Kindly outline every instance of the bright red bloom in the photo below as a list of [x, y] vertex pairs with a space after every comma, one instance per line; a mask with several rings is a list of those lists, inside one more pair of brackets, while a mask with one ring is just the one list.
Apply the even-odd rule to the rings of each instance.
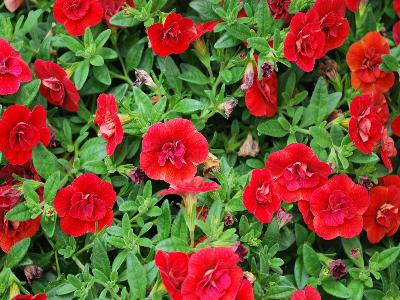
[[54, 207], [60, 218], [60, 224], [62, 231], [66, 234], [76, 237], [81, 236], [89, 232], [96, 233], [96, 228], [100, 232], [104, 227], [108, 227], [112, 224], [113, 218], [113, 206], [116, 200], [116, 194], [111, 184], [92, 174], [83, 174], [74, 180], [72, 184], [60, 190], [57, 194], [54, 201]]
[[298, 208], [302, 215], [303, 219], [303, 220], [307, 226], [311, 231], [315, 231], [314, 224], [313, 226], [313, 221], [314, 217], [310, 209], [310, 202], [308, 201], [303, 200], [298, 202]]
[[32, 155], [32, 149], [37, 146], [40, 141], [46, 146], [49, 144], [51, 135], [50, 131], [46, 126], [46, 110], [38, 104], [31, 112], [27, 107], [19, 105], [12, 105], [5, 110], [2, 117], [0, 120], [0, 150], [10, 164], [19, 165], [24, 164], [30, 160]]
[[369, 206], [369, 200], [368, 191], [363, 186], [356, 184], [346, 175], [340, 174], [329, 179], [327, 183], [316, 190], [312, 194], [310, 202], [310, 208], [314, 218], [313, 223], [316, 234], [326, 240], [330, 240], [338, 237], [351, 238], [360, 234], [363, 226], [363, 220], [362, 216]]
[[78, 112], [78, 105], [80, 98], [80, 96], [75, 86], [72, 81], [68, 79], [67, 72], [58, 65], [50, 61], [45, 61], [37, 59], [34, 64], [34, 68], [36, 75], [41, 81], [40, 89], [39, 90], [42, 96], [46, 98], [48, 102], [56, 106], [60, 106], [66, 110], [73, 112]]
[[343, 44], [347, 37], [350, 31], [350, 26], [346, 18], [345, 19], [346, 8], [343, 0], [317, 0], [313, 8], [318, 13], [320, 21], [320, 25], [321, 29], [325, 36], [325, 47], [324, 51], [325, 53], [331, 50], [339, 47]]
[[390, 159], [391, 157], [395, 157], [397, 155], [397, 151], [395, 145], [394, 140], [389, 136], [387, 128], [384, 128], [382, 132], [382, 137], [380, 141], [381, 143], [381, 156], [382, 160], [389, 171], [392, 171], [393, 168], [392, 163]]
[[393, 3], [393, 8], [399, 18], [400, 16], [400, 0], [394, 0]]
[[395, 135], [400, 137], [400, 115], [396, 117], [393, 121], [391, 125], [391, 128], [394, 135], [395, 133]]
[[181, 289], [182, 285], [188, 274], [189, 255], [183, 252], [172, 252], [168, 253], [163, 251], [157, 251], [155, 258], [155, 264], [159, 270], [161, 277], [163, 283], [169, 295], [171, 296], [172, 300], [182, 300]]
[[364, 229], [367, 233], [368, 240], [372, 243], [378, 243], [386, 236], [393, 236], [397, 231], [400, 225], [400, 186], [391, 185], [387, 187], [377, 186], [370, 191], [371, 204], [363, 217]]
[[186, 181], [195, 175], [197, 170], [196, 166], [206, 160], [208, 156], [208, 143], [205, 137], [200, 133], [196, 129], [191, 121], [180, 118], [176, 118], [163, 123], [159, 122], [151, 126], [143, 137], [142, 144], [142, 151], [140, 155], [140, 165], [148, 177], [155, 180], [163, 180], [171, 184], [176, 184]]
[[277, 111], [278, 91], [278, 81], [276, 73], [273, 71], [271, 77], [260, 80], [259, 81], [258, 76], [257, 68], [255, 65], [254, 69], [253, 82], [250, 88], [248, 88], [245, 95], [245, 99], [246, 105], [250, 113], [255, 116], [260, 116], [271, 117], [275, 115]]
[[344, 0], [345, 3], [347, 7], [350, 11], [355, 12], [358, 10], [361, 0]]
[[266, 168], [272, 176], [273, 184], [273, 189], [280, 197], [284, 201], [288, 203], [304, 200], [309, 201], [312, 192], [326, 182], [328, 177], [331, 173], [331, 169], [328, 164], [320, 161], [311, 148], [303, 144], [297, 143], [289, 145], [284, 149], [274, 153], [270, 154], [266, 162]]
[[254, 294], [252, 285], [250, 281], [246, 279], [243, 279], [237, 295], [235, 299], [238, 300], [254, 300]]
[[291, 15], [289, 13], [289, 6], [291, 2], [291, 0], [267, 0], [267, 2], [269, 6], [272, 17], [276, 20], [283, 19], [287, 20], [290, 19]]
[[112, 94], [101, 94], [97, 100], [97, 109], [96, 114], [94, 118], [94, 123], [99, 126], [99, 135], [107, 141], [106, 151], [108, 156], [112, 156], [117, 146], [122, 143], [123, 139], [124, 131], [120, 120], [118, 114], [118, 110], [115, 98]]
[[183, 196], [187, 194], [192, 194], [203, 193], [216, 190], [220, 187], [217, 183], [210, 181], [204, 181], [202, 177], [197, 176], [183, 182], [179, 182], [175, 184], [171, 184], [169, 188], [160, 192], [161, 195], [168, 195], [173, 194]]
[[108, 27], [112, 27], [114, 26], [110, 24], [110, 19], [121, 10], [122, 7], [126, 4], [132, 7], [132, 8], [136, 8], [133, 0], [99, 0], [99, 1], [102, 6], [104, 11], [104, 15], [103, 17]]
[[347, 64], [352, 72], [351, 77], [351, 83], [353, 88], [359, 90], [363, 93], [374, 92], [386, 92], [393, 86], [395, 78], [393, 72], [385, 72], [379, 69], [382, 62], [382, 54], [390, 54], [390, 48], [386, 39], [377, 32], [369, 32], [359, 41], [350, 46], [346, 58]]
[[306, 72], [311, 72], [313, 69], [315, 64], [315, 60], [322, 57], [325, 53], [325, 35], [320, 26], [320, 21], [318, 13], [314, 10], [310, 10], [306, 14], [301, 12], [295, 14], [290, 23], [290, 30], [286, 37], [284, 44], [284, 55], [287, 60], [295, 62], [300, 68]]
[[400, 21], [397, 21], [393, 26], [392, 31], [393, 39], [397, 47], [400, 43]]
[[381, 93], [373, 93], [371, 94], [372, 98], [371, 111], [377, 115], [381, 120], [383, 125], [385, 125], [388, 123], [390, 116], [389, 107], [386, 100], [385, 96]]
[[350, 111], [351, 119], [349, 125], [349, 134], [352, 141], [357, 148], [362, 152], [367, 154], [372, 153], [374, 147], [377, 142], [381, 139], [382, 135], [382, 131], [383, 127], [381, 118], [377, 114], [373, 112], [372, 107], [373, 103], [373, 99], [371, 95], [367, 94], [362, 96], [356, 96], [353, 100], [350, 105]]
[[213, 299], [235, 299], [242, 282], [243, 272], [241, 268], [237, 264], [239, 261], [239, 257], [229, 248], [208, 248], [199, 250], [198, 252], [192, 255], [189, 262], [188, 275], [181, 288], [183, 299], [188, 300]]
[[27, 82], [32, 79], [32, 75], [29, 67], [26, 63], [20, 56], [18, 52], [6, 41], [0, 38], [0, 95], [4, 95], [15, 94], [19, 89], [21, 82]]
[[67, 32], [72, 35], [76, 36], [80, 36], [84, 34], [86, 28], [95, 26], [101, 22], [104, 13], [102, 5], [100, 4], [98, 0], [56, 0], [53, 9], [53, 14], [56, 21], [64, 26]]
[[254, 215], [260, 222], [267, 223], [271, 221], [273, 217], [273, 214], [279, 210], [281, 204], [281, 200], [278, 195], [274, 192], [274, 188], [272, 186], [272, 182], [271, 174], [265, 169], [257, 169], [253, 170], [250, 182], [246, 187], [243, 194], [243, 203], [247, 210]]
[[47, 295], [43, 293], [35, 295], [17, 295], [12, 298], [12, 300], [47, 300]]
[[400, 176], [398, 175], [388, 175], [381, 178], [379, 178], [379, 184], [384, 185], [382, 186], [388, 187], [394, 185], [392, 186], [400, 187]]
[[312, 286], [308, 285], [302, 290], [296, 290], [293, 294], [290, 299], [293, 300], [321, 300], [321, 297], [317, 289], [313, 288]]

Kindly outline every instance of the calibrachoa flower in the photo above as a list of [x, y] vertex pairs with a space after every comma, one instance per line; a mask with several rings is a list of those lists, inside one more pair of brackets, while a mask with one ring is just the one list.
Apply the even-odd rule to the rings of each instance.
[[32, 75], [28, 65], [21, 57], [17, 51], [6, 41], [0, 38], [0, 95], [4, 95], [15, 94], [19, 89], [21, 82], [27, 82], [32, 79]]
[[325, 53], [325, 35], [320, 26], [320, 21], [318, 13], [314, 10], [310, 10], [306, 14], [301, 12], [296, 14], [292, 19], [290, 25], [290, 30], [284, 42], [284, 55], [287, 60], [295, 62], [300, 68], [306, 72], [310, 72], [314, 69], [315, 60], [322, 57]]
[[400, 225], [400, 185], [390, 185], [388, 186], [375, 186], [370, 192], [371, 203], [368, 209], [363, 216], [364, 229], [367, 233], [368, 240], [372, 243], [378, 243], [386, 236], [391, 237], [397, 232]]
[[313, 223], [314, 217], [310, 209], [310, 202], [308, 201], [303, 200], [298, 202], [298, 208], [301, 214], [302, 214], [303, 220], [307, 226], [311, 231], [315, 231]]
[[334, 279], [338, 280], [343, 277], [346, 276], [347, 272], [346, 266], [342, 261], [341, 259], [339, 259], [331, 261], [328, 267], [331, 273], [331, 275]]
[[170, 13], [162, 23], [156, 23], [147, 28], [148, 37], [151, 44], [151, 47], [156, 55], [164, 57], [173, 54], [179, 54], [186, 51], [191, 43], [203, 35], [204, 33], [212, 31], [219, 22], [211, 22], [195, 24], [192, 19], [183, 17], [182, 15], [175, 13]]
[[394, 135], [395, 133], [395, 135], [400, 137], [400, 115], [396, 117], [393, 121], [391, 125], [391, 128]]
[[250, 281], [246, 279], [243, 279], [237, 295], [236, 298], [236, 300], [254, 300], [254, 294], [252, 285]]
[[246, 187], [243, 194], [243, 203], [247, 210], [253, 214], [260, 222], [267, 223], [271, 221], [273, 217], [273, 214], [279, 210], [281, 204], [281, 200], [278, 195], [274, 192], [274, 188], [272, 186], [272, 182], [271, 174], [265, 169], [257, 169], [252, 171], [251, 179], [249, 183]]
[[350, 111], [351, 119], [349, 125], [349, 134], [352, 141], [357, 148], [364, 153], [368, 154], [372, 152], [375, 145], [381, 138], [383, 129], [382, 122], [381, 118], [375, 113], [373, 111], [372, 107], [373, 103], [373, 99], [371, 95], [367, 94], [368, 95], [359, 96], [355, 97], [351, 103], [350, 107]]
[[377, 115], [380, 119], [381, 120], [383, 125], [384, 125], [385, 127], [389, 120], [390, 116], [389, 107], [386, 100], [385, 96], [381, 93], [374, 93], [370, 94], [372, 98], [371, 111]]
[[393, 39], [396, 45], [398, 46], [400, 43], [400, 21], [397, 21], [393, 26], [392, 31], [393, 35]]
[[350, 11], [355, 12], [358, 10], [361, 0], [344, 0], [345, 3], [347, 7]]
[[400, 0], [394, 0], [393, 3], [393, 8], [399, 18], [400, 16]]
[[396, 157], [397, 153], [397, 150], [395, 146], [394, 140], [389, 136], [387, 128], [384, 128], [382, 132], [382, 137], [380, 141], [381, 145], [380, 149], [381, 155], [382, 160], [384, 164], [389, 171], [393, 171], [393, 166], [391, 160], [391, 158]]
[[319, 290], [317, 290], [311, 286], [307, 285], [303, 290], [296, 290], [290, 299], [293, 300], [321, 300], [321, 297], [318, 291]]
[[340, 47], [344, 42], [349, 34], [350, 28], [349, 24], [346, 18], [345, 19], [346, 8], [343, 0], [317, 0], [313, 8], [317, 12], [319, 16], [321, 29], [325, 36], [325, 53], [333, 49]]
[[39, 90], [42, 96], [46, 98], [48, 102], [56, 106], [60, 106], [66, 110], [73, 112], [78, 112], [78, 105], [80, 98], [80, 96], [75, 86], [72, 82], [68, 77], [66, 72], [58, 65], [50, 61], [45, 61], [37, 59], [34, 64], [34, 68], [36, 75], [41, 81], [40, 89]]
[[320, 161], [311, 148], [303, 144], [297, 143], [289, 145], [284, 149], [274, 153], [270, 154], [266, 162], [266, 168], [272, 177], [272, 182], [273, 191], [279, 195], [282, 200], [289, 203], [304, 200], [309, 200], [313, 191], [326, 182], [328, 177], [331, 173], [331, 169], [328, 164]]
[[356, 184], [346, 175], [340, 174], [333, 177], [325, 184], [313, 192], [310, 201], [310, 208], [314, 218], [313, 223], [316, 234], [326, 240], [330, 240], [337, 237], [352, 238], [360, 234], [363, 226], [363, 220], [362, 216], [367, 209], [370, 201], [369, 200], [368, 191], [360, 185]]
[[391, 72], [385, 72], [379, 69], [382, 62], [382, 54], [390, 54], [390, 48], [386, 39], [377, 32], [369, 32], [359, 41], [351, 45], [347, 53], [346, 60], [351, 72], [351, 81], [352, 87], [364, 93], [373, 92], [386, 92], [394, 85], [394, 74]]
[[289, 8], [289, 6], [291, 2], [291, 0], [267, 0], [267, 2], [269, 6], [271, 14], [275, 20], [283, 19], [287, 20], [290, 19]]
[[33, 295], [17, 295], [12, 298], [12, 300], [47, 300], [47, 298], [46, 294], [42, 293], [41, 294]]
[[194, 176], [197, 170], [196, 166], [206, 160], [208, 156], [208, 143], [205, 137], [200, 133], [196, 129], [191, 121], [180, 118], [176, 118], [163, 123], [159, 122], [151, 126], [143, 137], [142, 144], [142, 151], [140, 155], [140, 165], [148, 177], [155, 180], [163, 180], [172, 184], [183, 182]]
[[188, 194], [192, 194], [203, 193], [219, 189], [219, 185], [217, 183], [210, 181], [204, 181], [202, 177], [198, 176], [189, 179], [189, 180], [170, 185], [170, 187], [166, 190], [161, 191], [160, 194], [164, 196], [174, 194], [179, 195], [183, 197]]
[[89, 232], [93, 233], [101, 231], [104, 227], [109, 227], [113, 221], [113, 207], [116, 200], [116, 194], [111, 184], [102, 180], [94, 174], [84, 174], [75, 179], [72, 184], [60, 190], [57, 194], [54, 201], [54, 207], [60, 218], [60, 224], [62, 231], [66, 234], [76, 237], [81, 236]]
[[114, 26], [110, 24], [110, 19], [121, 10], [122, 7], [126, 4], [132, 7], [132, 8], [136, 7], [133, 0], [99, 0], [99, 1], [103, 8], [104, 12], [104, 17], [103, 17], [108, 27], [112, 27]]
[[123, 140], [124, 131], [118, 114], [118, 110], [115, 98], [112, 94], [101, 94], [97, 100], [97, 109], [96, 114], [94, 118], [94, 123], [99, 126], [99, 135], [104, 138], [107, 142], [106, 150], [108, 156], [112, 156], [116, 148]]
[[87, 27], [92, 27], [100, 23], [103, 17], [104, 10], [102, 6], [98, 0], [56, 0], [53, 7], [53, 13], [55, 20], [59, 23], [63, 25], [68, 33], [75, 36], [79, 36], [83, 35]]
[[32, 149], [37, 146], [40, 141], [46, 146], [49, 144], [51, 135], [50, 131], [46, 126], [46, 118], [47, 112], [42, 106], [38, 105], [31, 111], [26, 107], [19, 105], [11, 105], [5, 110], [1, 119], [0, 120], [0, 150], [10, 164], [19, 165], [24, 164], [30, 160], [32, 155]]

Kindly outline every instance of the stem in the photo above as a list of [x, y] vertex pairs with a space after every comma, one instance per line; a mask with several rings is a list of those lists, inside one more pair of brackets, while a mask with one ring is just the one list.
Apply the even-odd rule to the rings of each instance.
[[95, 279], [95, 282], [103, 286], [104, 287], [105, 287], [112, 297], [112, 299], [116, 299], [119, 300], [122, 298], [116, 294], [109, 286], [99, 280]]
[[90, 243], [85, 246], [74, 254], [77, 256], [86, 251], [90, 249], [94, 246], [94, 245], [93, 241], [92, 243]]
[[77, 255], [73, 255], [72, 258], [72, 259], [80, 269], [82, 271], [84, 270], [84, 266], [80, 260], [75, 256]]
[[127, 82], [128, 84], [132, 86], [133, 84], [133, 82], [128, 76], [113, 72], [114, 71], [109, 71], [111, 76], [115, 77], [113, 78], [118, 78], [123, 80]]

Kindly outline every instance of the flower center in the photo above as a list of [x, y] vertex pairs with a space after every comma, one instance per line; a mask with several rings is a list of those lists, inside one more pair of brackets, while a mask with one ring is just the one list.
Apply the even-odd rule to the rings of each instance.
[[11, 131], [9, 137], [9, 142], [11, 147], [21, 147], [19, 148], [23, 150], [32, 149], [39, 141], [39, 133], [37, 128], [26, 123], [22, 122], [19, 122]]
[[69, 19], [74, 20], [78, 20], [83, 18], [88, 12], [90, 8], [90, 1], [74, 0], [69, 0], [71, 1], [66, 1], [64, 4], [63, 11], [64, 13]]
[[181, 32], [179, 28], [179, 24], [177, 22], [174, 22], [164, 31], [163, 35], [163, 39], [172, 39], [177, 40], [181, 34]]
[[337, 190], [332, 192], [329, 198], [327, 208], [323, 211], [322, 211], [321, 215], [326, 225], [331, 226], [336, 226], [340, 225], [344, 223], [345, 218], [352, 216], [352, 212], [356, 210], [356, 208], [351, 198], [347, 194], [339, 190]]
[[113, 116], [111, 113], [112, 112], [107, 111], [107, 112], [105, 115], [104, 121], [100, 126], [100, 132], [103, 137], [108, 139], [112, 137], [115, 133], [115, 128], [116, 128]]
[[158, 158], [158, 162], [160, 166], [164, 166], [168, 160], [169, 161], [170, 161], [172, 165], [173, 165], [179, 169], [183, 167], [186, 163], [184, 159], [184, 156], [186, 152], [186, 148], [183, 143], [179, 140], [178, 141], [170, 142], [165, 143], [162, 148], [161, 152], [159, 152]]
[[46, 87], [53, 91], [58, 92], [63, 88], [63, 86], [59, 79], [58, 79], [54, 77], [49, 77], [51, 78], [47, 78], [42, 81], [42, 84]]
[[260, 204], [265, 205], [272, 202], [272, 195], [271, 193], [269, 184], [262, 184], [256, 191], [256, 202]]
[[107, 212], [104, 201], [96, 194], [84, 194], [80, 192], [77, 192], [71, 196], [71, 204], [69, 213], [71, 217], [82, 220], [87, 221], [96, 221], [100, 220], [104, 218]]
[[13, 60], [11, 59], [6, 58], [2, 60], [0, 60], [0, 74], [3, 75], [10, 74], [14, 76], [18, 76], [22, 73], [22, 69], [20, 65], [14, 63], [13, 65]]
[[301, 162], [297, 162], [286, 168], [282, 176], [283, 183], [289, 191], [296, 191], [303, 188], [312, 188], [319, 184], [319, 179], [316, 173], [310, 171], [307, 165]]
[[369, 48], [365, 50], [365, 56], [362, 62], [362, 64], [361, 68], [365, 70], [374, 71], [379, 71], [379, 66], [381, 62], [381, 58], [376, 53], [375, 49], [371, 48]]
[[217, 265], [214, 269], [210, 269], [204, 274], [203, 278], [199, 283], [196, 288], [196, 293], [200, 299], [221, 299], [224, 295], [226, 290], [230, 287], [231, 283], [231, 279], [229, 275], [227, 270], [223, 270], [219, 269]]
[[396, 223], [396, 219], [399, 211], [398, 207], [388, 203], [384, 203], [379, 209], [376, 214], [376, 221], [381, 225], [387, 228], [391, 227]]

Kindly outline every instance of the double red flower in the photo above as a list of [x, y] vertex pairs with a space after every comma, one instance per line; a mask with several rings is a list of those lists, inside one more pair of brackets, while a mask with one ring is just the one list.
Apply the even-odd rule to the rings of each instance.
[[47, 295], [43, 293], [35, 295], [17, 295], [12, 298], [12, 300], [47, 300]]
[[0, 38], [0, 95], [4, 95], [15, 94], [19, 89], [21, 82], [27, 82], [32, 79], [32, 75], [28, 65], [25, 62], [20, 56], [18, 52], [12, 48], [12, 46], [6, 41]]
[[105, 227], [109, 227], [113, 221], [113, 206], [116, 200], [116, 194], [111, 184], [102, 180], [98, 177], [92, 174], [84, 174], [75, 179], [72, 184], [61, 189], [57, 194], [54, 201], [54, 207], [60, 218], [60, 227], [64, 233], [76, 237], [81, 236], [90, 232], [92, 233], [99, 232]]
[[396, 117], [393, 121], [391, 125], [392, 131], [396, 136], [400, 137], [400, 115]]
[[136, 7], [133, 0], [99, 0], [99, 1], [102, 6], [104, 11], [104, 15], [103, 17], [108, 27], [112, 27], [114, 26], [110, 24], [110, 19], [121, 10], [122, 7], [126, 4], [132, 7], [132, 8]]
[[355, 12], [358, 10], [361, 0], [344, 0], [345, 3], [347, 7], [350, 11]]
[[73, 112], [78, 112], [78, 105], [80, 98], [80, 96], [75, 86], [72, 82], [68, 77], [66, 72], [58, 65], [50, 61], [45, 61], [37, 59], [34, 64], [34, 68], [36, 75], [41, 81], [40, 89], [39, 90], [42, 96], [46, 98], [48, 102], [56, 106], [60, 106], [66, 110]]
[[308, 285], [302, 290], [296, 290], [293, 294], [290, 299], [293, 300], [321, 300], [321, 297], [317, 289], [313, 288], [312, 286]]
[[19, 165], [24, 164], [30, 160], [32, 155], [32, 149], [37, 146], [40, 141], [46, 146], [49, 144], [51, 136], [50, 130], [46, 126], [46, 118], [47, 112], [42, 106], [38, 105], [31, 112], [27, 107], [19, 105], [12, 105], [5, 110], [1, 119], [0, 120], [0, 150], [10, 164]]

